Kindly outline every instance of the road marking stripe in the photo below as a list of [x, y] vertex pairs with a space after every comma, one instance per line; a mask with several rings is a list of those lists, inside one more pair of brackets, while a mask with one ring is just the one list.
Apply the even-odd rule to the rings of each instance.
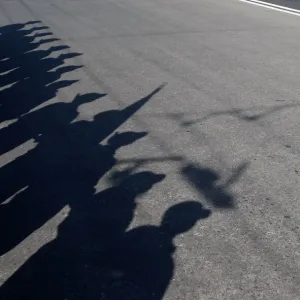
[[300, 16], [300, 10], [298, 10], [282, 6], [265, 2], [257, 0], [240, 0], [238, 1], [246, 3], [263, 7], [278, 11], [283, 12], [294, 15], [299, 16]]

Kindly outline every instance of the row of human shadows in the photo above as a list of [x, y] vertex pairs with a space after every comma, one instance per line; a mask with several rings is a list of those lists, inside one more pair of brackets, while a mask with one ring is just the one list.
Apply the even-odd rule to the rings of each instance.
[[[55, 51], [66, 50], [65, 46], [51, 47], [47, 50], [39, 50], [40, 45], [53, 42], [53, 38], [39, 39], [50, 33], [40, 33], [45, 27], [35, 22], [16, 24], [1, 28], [0, 43], [5, 46], [0, 54], [1, 85], [1, 122], [16, 119], [14, 123], [0, 130], [1, 154], [6, 153], [30, 139], [34, 139], [37, 145], [34, 149], [4, 165], [0, 170], [1, 194], [0, 200], [2, 204], [0, 208], [1, 254], [8, 253], [42, 226], [47, 227], [47, 222], [65, 207], [69, 205], [70, 213], [59, 226], [57, 238], [42, 247], [21, 266], [0, 288], [0, 299], [161, 299], [173, 275], [174, 267], [172, 256], [175, 250], [173, 240], [175, 236], [188, 230], [200, 219], [209, 217], [210, 212], [194, 201], [183, 202], [173, 206], [166, 211], [159, 226], [143, 226], [127, 231], [137, 205], [136, 199], [164, 179], [165, 174], [156, 174], [150, 171], [130, 173], [113, 187], [96, 194], [94, 188], [99, 179], [116, 165], [115, 153], [121, 148], [146, 136], [147, 132], [116, 132], [118, 128], [160, 91], [161, 86], [147, 96], [122, 109], [102, 112], [95, 117], [93, 122], [82, 121], [72, 122], [76, 117], [78, 105], [101, 99], [105, 95], [92, 93], [76, 96], [73, 102], [49, 104], [39, 109], [32, 110], [55, 96], [58, 90], [75, 82], [59, 80], [62, 74], [80, 67], [65, 65], [65, 59], [79, 55], [75, 53], [62, 54], [55, 58], [47, 57]], [[48, 230], [43, 230], [35, 237], [42, 241]], [[102, 142], [109, 137], [108, 143]]]

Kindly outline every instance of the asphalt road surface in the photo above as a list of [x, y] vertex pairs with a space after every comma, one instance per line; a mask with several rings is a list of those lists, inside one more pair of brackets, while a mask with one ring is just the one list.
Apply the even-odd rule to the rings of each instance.
[[300, 79], [299, 60], [300, 38], [300, 17], [234, 0], [62, 0], [0, 0], [0, 7], [0, 222], [0, 300], [89, 300], [93, 299], [130, 300], [209, 300], [300, 300], [300, 101]]

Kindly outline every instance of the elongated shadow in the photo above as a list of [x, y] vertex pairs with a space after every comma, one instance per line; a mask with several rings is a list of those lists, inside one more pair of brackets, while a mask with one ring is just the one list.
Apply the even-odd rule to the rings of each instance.
[[182, 175], [191, 186], [196, 189], [200, 196], [205, 198], [213, 207], [225, 209], [231, 209], [235, 208], [234, 197], [227, 191], [227, 187], [237, 181], [239, 177], [243, 174], [246, 168], [247, 164], [244, 164], [235, 170], [236, 172], [227, 181], [224, 185], [217, 183], [221, 179], [218, 173], [213, 170], [208, 168], [204, 168], [198, 165], [190, 164], [182, 168], [181, 173]]
[[[87, 93], [78, 95], [69, 103], [49, 103], [50, 98], [56, 97], [57, 91], [75, 82], [59, 80], [62, 75], [80, 67], [65, 65], [67, 59], [79, 55], [71, 52], [48, 58], [53, 52], [66, 50], [66, 47], [51, 47], [48, 51], [38, 50], [36, 38], [45, 27], [28, 28], [29, 24], [0, 28], [3, 33], [0, 38], [10, 43], [0, 54], [5, 61], [5, 70], [10, 70], [3, 78], [2, 84], [16, 82], [1, 91], [2, 122], [15, 117], [15, 122], [0, 130], [0, 139], [8, 139], [0, 149], [4, 153], [32, 138], [36, 143], [36, 147], [9, 162], [0, 169], [0, 239], [0, 255], [4, 254], [18, 246], [22, 249], [24, 240], [31, 241], [30, 235], [43, 227], [50, 230], [48, 221], [55, 216], [60, 220], [55, 239], [47, 244], [42, 233], [37, 242], [46, 244], [30, 257], [0, 288], [0, 300], [39, 299], [49, 300], [138, 299], [162, 300], [175, 271], [173, 256], [176, 249], [174, 239], [179, 235], [187, 232], [200, 220], [208, 218], [212, 212], [196, 201], [187, 201], [168, 208], [158, 226], [148, 225], [130, 229], [140, 197], [163, 182], [165, 175], [146, 171], [136, 173], [136, 168], [118, 178], [111, 187], [96, 194], [95, 187], [100, 179], [118, 163], [116, 156], [120, 149], [146, 137], [147, 132], [122, 132], [122, 125], [129, 120], [153, 98], [164, 86], [160, 86], [151, 93], [127, 106], [97, 114], [92, 122], [84, 121], [71, 122], [78, 117], [78, 109], [80, 104], [105, 101], [105, 95], [100, 93]], [[18, 59], [21, 55], [27, 61], [20, 65]], [[137, 161], [138, 164], [148, 163], [148, 159]], [[181, 160], [181, 157], [169, 157], [170, 160]], [[68, 214], [63, 213], [66, 207], [70, 208]], [[20, 42], [20, 48], [14, 46], [16, 41]], [[29, 60], [33, 62], [30, 70]]]
[[[284, 110], [299, 107], [299, 104], [295, 104], [286, 104], [275, 106], [267, 107], [263, 106], [246, 109], [234, 109], [218, 111], [213, 112], [201, 118], [197, 119], [187, 120], [180, 120], [180, 124], [183, 126], [190, 126], [194, 124], [203, 122], [210, 119], [225, 115], [232, 116], [244, 121], [251, 122], [257, 121], [266, 117], [272, 114]], [[181, 119], [184, 117], [184, 114], [181, 114]], [[177, 117], [180, 117], [178, 114]]]

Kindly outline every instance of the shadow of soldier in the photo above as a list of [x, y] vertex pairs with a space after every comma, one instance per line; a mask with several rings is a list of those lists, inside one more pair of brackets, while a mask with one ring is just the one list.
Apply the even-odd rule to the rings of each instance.
[[13, 299], [43, 299], [47, 300], [54, 299], [103, 299], [104, 290], [101, 281], [103, 274], [104, 253], [120, 240], [132, 220], [136, 206], [136, 198], [145, 193], [166, 176], [149, 172], [141, 172], [130, 176], [120, 184], [104, 191], [72, 206], [69, 215], [59, 226], [57, 238], [43, 247], [18, 270], [0, 289], [0, 298], [4, 300]]
[[100, 284], [102, 284], [106, 299], [144, 299], [161, 300], [174, 274], [174, 262], [173, 258], [176, 248], [173, 242], [176, 236], [190, 230], [198, 221], [210, 217], [211, 211], [204, 208], [199, 202], [193, 201], [185, 201], [169, 208], [165, 213], [160, 226], [152, 226], [148, 225], [139, 227], [126, 232], [123, 237], [110, 248], [105, 257], [105, 267], [104, 278]]
[[0, 44], [3, 45], [0, 50], [0, 103], [1, 107], [0, 114], [0, 122], [8, 121], [13, 119], [17, 119], [26, 113], [56, 96], [57, 91], [62, 88], [71, 85], [77, 81], [73, 80], [59, 80], [64, 73], [74, 71], [82, 66], [66, 65], [66, 60], [81, 55], [78, 53], [60, 53], [57, 57], [54, 53], [68, 49], [70, 47], [62, 45], [45, 47], [47, 49], [40, 49], [40, 45], [56, 41], [56, 39], [39, 39], [42, 37], [51, 35], [51, 32], [39, 33], [40, 30], [48, 29], [48, 27], [42, 26], [25, 29], [31, 25], [38, 24], [41, 22], [30, 22], [23, 24], [16, 24], [0, 27]]
[[[91, 101], [103, 96], [102, 94], [83, 94], [72, 103], [66, 104], [56, 104], [30, 111], [54, 96], [59, 88], [71, 85], [74, 81], [55, 81], [64, 73], [77, 68], [76, 66], [62, 67], [64, 60], [79, 55], [75, 53], [62, 54], [56, 58], [46, 58], [47, 53], [37, 52], [37, 57], [32, 53], [31, 59], [36, 59], [34, 67], [38, 70], [18, 70], [5, 77], [4, 83], [16, 81], [12, 86], [1, 91], [2, 112], [0, 120], [20, 119], [1, 132], [2, 138], [11, 136], [12, 140], [2, 147], [2, 153], [10, 150], [29, 138], [34, 138], [37, 144], [35, 148], [0, 169], [0, 181], [3, 185], [0, 194], [0, 234], [1, 238], [0, 255], [12, 249], [66, 207], [70, 207], [70, 213], [59, 226], [57, 238], [40, 249], [4, 283], [0, 290], [0, 300], [32, 299], [56, 300], [107, 299], [150, 299], [161, 300], [174, 273], [173, 255], [175, 251], [174, 238], [192, 228], [198, 220], [207, 218], [210, 214], [200, 203], [192, 201], [183, 202], [168, 209], [159, 226], [143, 226], [126, 231], [132, 220], [137, 206], [137, 198], [147, 192], [165, 178], [165, 174], [157, 174], [150, 172], [128, 173], [118, 184], [95, 195], [94, 185], [117, 163], [115, 155], [120, 148], [130, 144], [145, 136], [147, 132], [130, 132], [116, 133], [117, 129], [132, 116], [157, 93], [162, 89], [162, 85], [145, 97], [124, 108], [102, 112], [96, 115], [93, 122], [82, 121], [70, 123], [76, 115], [78, 105]], [[20, 49], [35, 49], [34, 37], [24, 37], [37, 29], [29, 29], [15, 34], [15, 39], [23, 38]], [[16, 58], [6, 50], [0, 54], [1, 59], [13, 60], [6, 63], [6, 70], [10, 70], [18, 64]], [[6, 32], [20, 31], [21, 25], [0, 30], [6, 34], [0, 38], [10, 39]], [[27, 101], [20, 101], [19, 94]], [[102, 144], [110, 136], [106, 145]], [[50, 71], [58, 67], [57, 71]], [[52, 119], [57, 114], [58, 118]]]

